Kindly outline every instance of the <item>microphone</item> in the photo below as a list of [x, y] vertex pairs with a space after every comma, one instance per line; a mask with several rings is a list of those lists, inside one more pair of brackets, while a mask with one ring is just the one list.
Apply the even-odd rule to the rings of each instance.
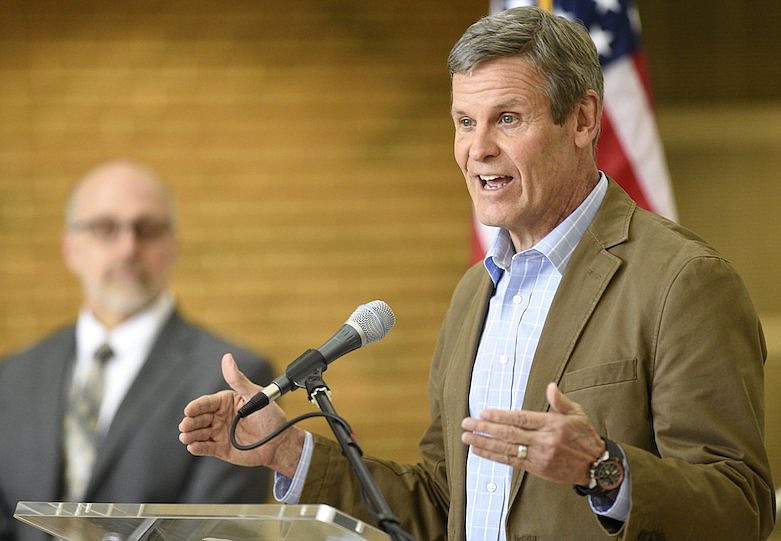
[[284, 394], [299, 386], [303, 386], [302, 382], [319, 369], [325, 371], [330, 363], [342, 356], [361, 347], [382, 340], [395, 324], [395, 315], [388, 304], [380, 300], [375, 300], [359, 306], [340, 329], [328, 340], [317, 349], [309, 349], [286, 367], [285, 373], [266, 386], [239, 409], [238, 416], [242, 418], [267, 406]]

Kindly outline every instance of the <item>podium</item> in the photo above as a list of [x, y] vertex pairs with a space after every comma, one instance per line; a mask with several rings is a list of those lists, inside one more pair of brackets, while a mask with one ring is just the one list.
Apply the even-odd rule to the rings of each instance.
[[149, 504], [40, 502], [18, 502], [14, 515], [17, 519], [52, 535], [70, 541], [389, 541], [390, 537], [382, 531], [327, 505], [295, 505]]

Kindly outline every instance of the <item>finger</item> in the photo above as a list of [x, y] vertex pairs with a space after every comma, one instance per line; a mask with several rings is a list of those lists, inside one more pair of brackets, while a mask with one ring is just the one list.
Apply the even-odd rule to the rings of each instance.
[[566, 415], [571, 414], [582, 414], [583, 411], [579, 404], [571, 400], [563, 393], [559, 390], [555, 382], [552, 382], [548, 384], [546, 391], [546, 396], [553, 411]]
[[252, 396], [261, 388], [247, 378], [243, 372], [239, 369], [233, 356], [231, 353], [227, 353], [222, 357], [221, 366], [224, 379], [233, 390], [241, 396], [247, 398]]
[[214, 443], [201, 441], [197, 441], [189, 444], [186, 447], [187, 451], [194, 456], [213, 456], [216, 454], [215, 445]]
[[191, 419], [199, 417], [206, 414], [212, 414], [219, 409], [221, 402], [221, 393], [202, 396], [193, 400], [185, 406], [184, 411], [185, 419]]
[[492, 437], [471, 432], [463, 432], [461, 438], [463, 443], [471, 447], [475, 453], [484, 456], [487, 454], [492, 456], [500, 456], [506, 458], [517, 453], [517, 444], [510, 443], [506, 441]]
[[530, 463], [531, 455], [531, 446], [525, 445], [525, 452], [522, 456], [519, 451], [519, 444], [512, 444], [483, 437], [468, 432], [462, 434], [462, 442], [469, 446], [470, 452], [475, 455], [489, 460], [504, 464], [526, 469]]
[[[181, 420], [178, 426], [180, 433], [179, 439], [183, 443], [190, 443], [193, 441], [210, 439], [211, 435], [215, 430], [215, 414], [212, 412], [198, 414], [188, 415]], [[186, 413], [192, 413], [187, 410], [197, 410], [199, 405], [198, 402], [202, 399], [197, 399], [185, 408]], [[201, 397], [204, 399], [209, 399], [212, 397]]]
[[530, 433], [520, 430], [512, 429], [502, 425], [495, 425], [497, 428], [491, 432], [483, 430], [471, 431], [464, 431], [461, 438], [461, 442], [474, 448], [478, 448], [491, 453], [505, 457], [517, 457], [519, 444], [524, 442], [527, 446], [531, 439]]
[[209, 426], [209, 428], [189, 430], [181, 430], [179, 437], [180, 442], [187, 445], [199, 442], [205, 442], [212, 441], [213, 430]]
[[539, 430], [545, 426], [546, 422], [546, 415], [543, 413], [524, 410], [509, 410], [487, 409], [480, 412], [480, 418], [467, 418], [462, 424], [462, 428], [472, 430], [490, 433], [498, 437], [502, 437], [506, 436], [511, 439], [520, 435], [517, 430], [524, 431]]
[[472, 453], [477, 456], [496, 462], [509, 465], [512, 464], [519, 464], [521, 461], [514, 456], [511, 456], [510, 454], [494, 452], [494, 451], [472, 446], [470, 448]]

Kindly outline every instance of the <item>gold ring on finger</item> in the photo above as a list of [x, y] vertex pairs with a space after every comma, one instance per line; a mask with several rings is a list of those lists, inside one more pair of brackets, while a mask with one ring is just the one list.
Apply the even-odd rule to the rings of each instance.
[[526, 458], [528, 454], [528, 446], [524, 444], [519, 444], [517, 448], [517, 450], [516, 457], [521, 460], [527, 459]]

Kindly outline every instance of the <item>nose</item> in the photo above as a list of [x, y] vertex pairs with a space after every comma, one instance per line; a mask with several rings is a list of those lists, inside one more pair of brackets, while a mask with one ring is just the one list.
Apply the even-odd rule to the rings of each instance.
[[489, 158], [496, 157], [500, 152], [494, 131], [490, 126], [483, 125], [475, 130], [472, 135], [469, 147], [469, 158], [473, 161], [483, 161]]
[[114, 243], [117, 250], [127, 254], [133, 254], [138, 250], [140, 243], [139, 235], [133, 227], [121, 227], [117, 233], [116, 239]]

